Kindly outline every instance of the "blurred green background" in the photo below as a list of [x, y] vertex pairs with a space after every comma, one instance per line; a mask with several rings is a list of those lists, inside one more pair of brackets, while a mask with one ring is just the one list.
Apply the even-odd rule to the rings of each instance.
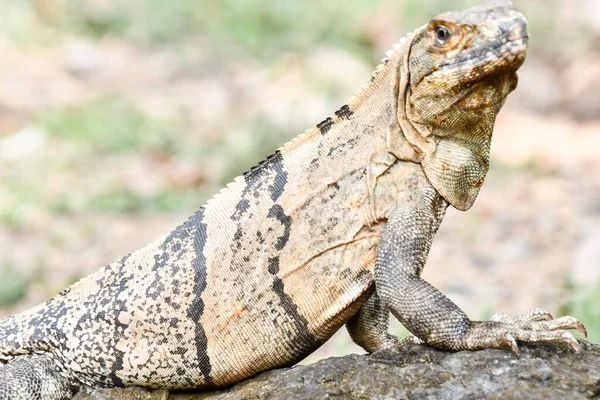
[[[293, 1], [265, 0], [0, 0], [0, 317], [41, 302], [92, 271], [170, 231], [226, 183], [291, 138], [335, 111], [363, 84], [385, 52], [399, 38], [441, 12], [473, 5], [478, 1], [406, 0]], [[600, 340], [600, 78], [600, 2], [593, 0], [514, 0], [530, 21], [531, 49], [520, 75], [522, 81], [498, 119], [492, 152], [492, 168], [476, 205], [466, 214], [451, 210], [437, 237], [424, 276], [476, 318], [486, 318], [493, 312], [517, 313], [540, 305], [558, 314], [571, 313], [583, 319], [594, 341]], [[328, 355], [357, 351], [343, 331], [309, 361]]]

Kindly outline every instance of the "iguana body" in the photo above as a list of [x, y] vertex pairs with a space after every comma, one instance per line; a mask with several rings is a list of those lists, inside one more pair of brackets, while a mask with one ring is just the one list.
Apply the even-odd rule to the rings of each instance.
[[494, 120], [507, 95], [516, 87], [516, 71], [522, 63], [527, 42], [525, 19], [506, 2], [493, 2], [461, 13], [446, 13], [402, 40], [377, 69], [369, 83], [332, 116], [290, 142], [228, 186], [170, 234], [89, 276], [39, 307], [0, 322], [0, 359], [8, 363], [0, 368], [0, 399], [37, 398], [52, 400], [68, 398], [82, 385], [93, 387], [140, 386], [167, 389], [211, 388], [231, 384], [264, 370], [294, 364], [320, 346], [345, 323], [353, 339], [369, 352], [402, 344], [387, 332], [388, 315], [391, 311], [415, 336], [433, 346], [453, 350], [516, 346], [515, 340], [538, 342], [566, 342], [577, 348], [577, 342], [563, 329], [584, 328], [571, 316], [547, 322], [548, 314], [538, 309], [514, 319], [501, 315], [489, 322], [473, 322], [441, 293], [420, 278], [431, 242], [449, 204], [466, 211], [475, 199], [488, 168], [489, 147]]

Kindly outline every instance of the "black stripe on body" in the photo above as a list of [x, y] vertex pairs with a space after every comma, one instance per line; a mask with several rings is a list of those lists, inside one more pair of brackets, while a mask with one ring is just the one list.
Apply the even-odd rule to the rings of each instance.
[[[285, 190], [288, 178], [288, 174], [285, 170], [283, 157], [280, 151], [278, 150], [243, 174], [246, 185], [243, 190], [234, 212], [230, 218], [237, 223], [237, 228], [232, 239], [231, 248], [235, 255], [244, 249], [245, 245], [252, 242], [245, 235], [250, 234], [244, 230], [248, 221], [243, 219], [247, 212], [251, 212], [251, 204], [268, 202], [266, 195], [268, 193], [270, 199], [275, 202], [279, 199]], [[280, 205], [274, 205], [269, 211], [268, 218], [274, 217], [287, 227], [285, 229], [287, 237], [277, 250], [279, 250], [284, 247], [290, 232], [289, 221], [289, 216], [287, 223], [282, 220], [285, 216]], [[236, 273], [243, 274], [239, 267], [243, 267], [243, 264], [234, 264], [230, 265], [230, 269]], [[282, 211], [272, 214], [273, 207], [277, 207]], [[250, 255], [246, 254], [244, 260], [249, 259]], [[262, 234], [260, 231], [256, 234]], [[252, 218], [251, 214], [248, 218]]]
[[243, 174], [246, 185], [236, 206], [236, 211], [231, 217], [232, 220], [237, 221], [248, 211], [251, 203], [250, 196], [257, 200], [263, 192], [263, 186], [271, 173], [274, 173], [273, 181], [267, 189], [272, 201], [278, 200], [283, 193], [287, 182], [288, 175], [284, 167], [283, 157], [280, 151], [276, 151], [258, 164], [252, 167]]
[[317, 127], [323, 135], [327, 133], [331, 128], [333, 124], [334, 123], [332, 118], [331, 117], [327, 117], [327, 118], [317, 125]]
[[[172, 274], [173, 282], [177, 282], [177, 275], [181, 273], [178, 262], [188, 251], [191, 246], [193, 253], [193, 259], [190, 266], [194, 282], [192, 293], [193, 299], [185, 314], [194, 322], [194, 335], [196, 359], [196, 365], [190, 364], [189, 369], [199, 368], [208, 386], [214, 384], [210, 375], [212, 367], [208, 353], [208, 346], [206, 334], [200, 320], [204, 311], [204, 302], [201, 296], [206, 287], [207, 282], [206, 265], [206, 258], [204, 254], [204, 248], [207, 238], [207, 226], [203, 221], [205, 209], [201, 208], [184, 223], [172, 232], [159, 247], [163, 252], [155, 256], [155, 264], [153, 268], [156, 279], [149, 287], [146, 294], [151, 297], [162, 296], [164, 289], [165, 274], [167, 270]], [[174, 319], [170, 326], [176, 330], [178, 319]]]
[[291, 230], [291, 217], [285, 214], [283, 209], [280, 205], [276, 204], [271, 207], [267, 216], [269, 218], [274, 218], [282, 224], [284, 228], [283, 234], [279, 237], [275, 246], [275, 250], [282, 250], [288, 242], [290, 236]]
[[310, 333], [307, 320], [298, 310], [298, 308], [291, 297], [285, 292], [285, 286], [282, 280], [276, 275], [279, 271], [279, 257], [276, 257], [269, 259], [268, 271], [273, 277], [272, 288], [279, 300], [279, 303], [285, 312], [285, 315], [289, 317], [293, 322], [295, 329], [298, 334], [297, 342], [301, 347], [301, 352], [305, 353], [314, 349], [320, 344], [320, 341]]
[[272, 168], [275, 173], [274, 182], [269, 186], [269, 190], [271, 198], [274, 202], [279, 199], [285, 189], [286, 184], [288, 175], [286, 171], [284, 170], [283, 159], [280, 152], [277, 150], [275, 154], [277, 158], [276, 162], [272, 163]]
[[[261, 179], [271, 171], [275, 171], [277, 175], [282, 174], [284, 175], [279, 178], [281, 184], [287, 182], [287, 173], [283, 169], [283, 157], [280, 151], [276, 150], [275, 152], [245, 172], [243, 174], [245, 180], [248, 188], [255, 188]], [[275, 199], [279, 197], [281, 191], [283, 191], [283, 187], [271, 189], [275, 192]], [[277, 176], [275, 181], [278, 181]]]
[[345, 104], [347, 105], [342, 106], [339, 110], [335, 111], [335, 115], [339, 118], [341, 119], [345, 119], [349, 120], [350, 118], [354, 113], [350, 108], [349, 105]]
[[187, 315], [195, 322], [195, 334], [196, 354], [198, 365], [204, 377], [207, 384], [212, 385], [213, 383], [210, 373], [212, 368], [208, 352], [208, 343], [205, 331], [200, 321], [202, 315], [204, 310], [204, 302], [201, 296], [207, 285], [206, 264], [206, 258], [204, 254], [204, 248], [207, 237], [207, 225], [203, 222], [204, 212], [204, 207], [186, 221], [193, 239], [193, 246], [195, 258], [192, 264], [194, 271], [194, 287], [193, 292], [194, 298], [190, 306], [187, 311]]

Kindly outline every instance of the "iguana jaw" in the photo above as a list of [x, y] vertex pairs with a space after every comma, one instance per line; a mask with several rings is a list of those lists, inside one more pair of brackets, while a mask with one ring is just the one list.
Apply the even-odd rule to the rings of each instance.
[[517, 82], [516, 72], [524, 61], [528, 39], [525, 19], [509, 2], [493, 1], [472, 9], [467, 13], [445, 13], [436, 18], [414, 35], [406, 46], [399, 97], [404, 100], [398, 106], [398, 120], [405, 136], [418, 152], [420, 161], [428, 179], [438, 192], [458, 210], [468, 210], [474, 203], [489, 167], [489, 156], [492, 132], [496, 117], [510, 92], [516, 88]]

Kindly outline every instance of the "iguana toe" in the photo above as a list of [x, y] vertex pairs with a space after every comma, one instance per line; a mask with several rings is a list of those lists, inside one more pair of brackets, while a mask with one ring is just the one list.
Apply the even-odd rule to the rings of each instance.
[[528, 343], [562, 343], [567, 344], [577, 352], [579, 351], [579, 343], [568, 330], [576, 330], [587, 336], [587, 331], [583, 324], [574, 317], [566, 316], [555, 319], [542, 319], [545, 313], [537, 311], [527, 313], [514, 317], [510, 317], [504, 314], [496, 314], [489, 321], [481, 322], [473, 322], [463, 337], [460, 347], [465, 350], [473, 350], [489, 348], [504, 348], [509, 347], [518, 354], [517, 342]]

